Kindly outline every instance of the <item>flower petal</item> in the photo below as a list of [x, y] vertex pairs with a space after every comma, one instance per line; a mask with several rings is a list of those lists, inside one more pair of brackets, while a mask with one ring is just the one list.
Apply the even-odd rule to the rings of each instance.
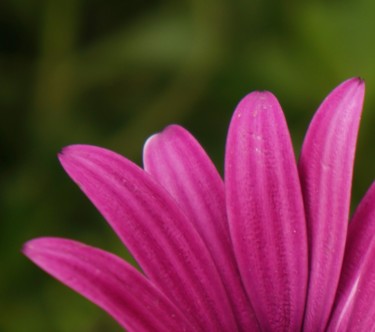
[[214, 165], [203, 149], [190, 133], [180, 126], [174, 125], [168, 127], [161, 133], [154, 135], [146, 142], [144, 150], [144, 168], [171, 193], [205, 242], [222, 277], [223, 282], [240, 326], [243, 331], [250, 331], [257, 329], [257, 322], [248, 298], [243, 287], [235, 260], [229, 232], [229, 228], [226, 214], [224, 184]]
[[306, 331], [323, 331], [326, 325], [333, 303], [339, 279], [341, 269], [347, 230], [352, 176], [356, 141], [364, 95], [364, 83], [359, 79], [350, 79], [339, 86], [327, 97], [318, 110], [311, 123], [305, 138], [299, 163], [299, 169], [305, 205], [309, 242], [310, 264], [310, 274], [308, 295], [304, 326]]
[[302, 196], [293, 149], [284, 116], [277, 100], [270, 92], [254, 92], [245, 97], [238, 105], [231, 122], [228, 135], [225, 165], [225, 177], [228, 213], [234, 248], [244, 283], [262, 329], [266, 331], [297, 331], [301, 329], [307, 284], [307, 253], [305, 221]]
[[87, 298], [109, 313], [123, 327], [131, 331], [188, 331], [195, 330], [188, 322], [185, 316], [175, 305], [138, 271], [115, 255], [71, 240], [52, 238], [39, 238], [26, 243], [23, 250], [26, 256], [47, 272], [62, 282]]
[[329, 327], [329, 331], [370, 331], [374, 328], [375, 318], [375, 304], [374, 300], [375, 296], [375, 266], [374, 262], [375, 256], [375, 182], [365, 196], [356, 211], [349, 227], [342, 272], [337, 294], [334, 311]]
[[86, 194], [110, 224], [134, 256], [147, 276], [194, 322], [206, 331], [216, 330], [231, 331], [236, 330], [233, 314], [217, 270], [203, 241], [195, 230], [188, 222], [186, 218], [170, 195], [145, 172], [130, 161], [115, 153], [98, 147], [79, 145], [65, 148], [60, 156], [60, 161], [67, 172]]

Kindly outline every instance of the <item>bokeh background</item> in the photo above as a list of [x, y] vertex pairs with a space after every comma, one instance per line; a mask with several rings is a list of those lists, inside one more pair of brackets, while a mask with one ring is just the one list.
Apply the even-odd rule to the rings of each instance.
[[375, 176], [375, 2], [371, 0], [296, 1], [252, 0], [158, 0], [150, 1], [110, 0], [106, 1], [60, 0], [8, 0], [0, 2], [0, 168], [1, 219], [0, 224], [0, 332], [50, 332], [121, 331], [119, 327], [104, 313], [33, 266], [20, 252], [23, 243], [32, 237], [52, 235], [74, 238], [128, 257], [126, 250], [81, 192], [67, 177], [58, 163], [56, 154], [63, 146], [74, 143], [89, 143], [113, 149], [141, 164], [142, 145], [147, 137], [171, 123], [180, 123], [193, 132], [222, 171], [226, 130], [233, 110], [240, 98], [254, 89], [268, 89], [277, 95], [285, 111], [295, 145], [297, 157], [305, 130], [315, 110], [327, 93], [343, 80], [353, 76], [362, 76], [367, 82], [366, 101], [358, 147], [353, 194], [354, 207]]

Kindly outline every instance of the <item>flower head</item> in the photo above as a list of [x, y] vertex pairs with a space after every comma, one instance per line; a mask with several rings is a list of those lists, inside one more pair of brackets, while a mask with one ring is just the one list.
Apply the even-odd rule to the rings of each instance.
[[182, 127], [174, 125], [151, 137], [145, 144], [143, 169], [120, 155], [102, 148], [85, 145], [68, 146], [60, 153], [59, 158], [65, 170], [95, 205], [139, 263], [142, 273], [113, 254], [70, 240], [58, 238], [41, 238], [28, 241], [23, 252], [37, 265], [105, 310], [117, 320], [119, 324], [130, 331], [321, 331], [372, 330], [375, 326], [375, 264], [371, 264], [375, 256], [375, 184], [371, 187], [357, 209], [349, 225], [349, 209], [355, 147], [364, 95], [364, 82], [355, 78], [342, 83], [323, 102], [310, 124], [297, 165], [284, 115], [276, 98], [270, 92], [255, 92], [248, 95], [239, 103], [231, 121], [226, 148], [224, 182], [198, 142]]

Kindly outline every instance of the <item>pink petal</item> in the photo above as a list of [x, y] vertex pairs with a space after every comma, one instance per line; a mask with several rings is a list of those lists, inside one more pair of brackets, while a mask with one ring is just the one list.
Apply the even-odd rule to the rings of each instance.
[[131, 331], [189, 331], [196, 330], [190, 325], [181, 311], [169, 300], [149, 281], [135, 269], [113, 254], [69, 240], [54, 238], [40, 238], [28, 242], [23, 249], [25, 255], [41, 268], [62, 282], [87, 298], [109, 313], [123, 327]]
[[266, 331], [299, 331], [302, 323], [307, 283], [307, 253], [305, 221], [302, 198], [294, 154], [286, 123], [279, 103], [270, 92], [254, 92], [245, 97], [238, 105], [231, 122], [228, 136], [225, 165], [225, 175], [229, 221], [235, 252], [245, 286], [262, 329]]
[[308, 296], [304, 327], [306, 331], [324, 331], [332, 307], [341, 269], [347, 229], [354, 156], [357, 135], [364, 94], [364, 85], [361, 80], [355, 78], [345, 82], [335, 89], [325, 100], [320, 107], [310, 125], [303, 146], [299, 163], [299, 168], [305, 205], [309, 240], [310, 264], [310, 275]]
[[203, 149], [190, 133], [178, 125], [173, 125], [166, 128], [162, 133], [154, 135], [146, 142], [144, 150], [144, 161], [145, 169], [171, 193], [204, 240], [222, 277], [223, 282], [240, 326], [243, 331], [249, 331], [257, 328], [257, 322], [251, 306], [243, 287], [235, 260], [229, 232], [225, 203], [224, 184], [215, 167]]
[[329, 331], [371, 331], [375, 326], [375, 263], [375, 182], [365, 196], [354, 215], [348, 230], [348, 235], [341, 277], [336, 298], [334, 312], [329, 327]]
[[169, 194], [146, 173], [137, 166], [121, 156], [105, 149], [90, 146], [78, 145], [65, 148], [60, 156], [60, 160], [68, 174], [81, 188], [107, 220], [132, 253], [146, 274], [190, 319], [206, 331], [220, 330], [227, 331], [236, 331], [235, 323], [232, 311], [218, 272], [203, 241], [195, 230], [188, 222], [186, 218]]

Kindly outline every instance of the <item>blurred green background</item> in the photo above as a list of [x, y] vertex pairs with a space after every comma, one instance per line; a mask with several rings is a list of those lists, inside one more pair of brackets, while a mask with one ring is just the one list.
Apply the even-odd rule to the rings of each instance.
[[277, 95], [286, 113], [297, 152], [310, 118], [322, 99], [340, 82], [352, 76], [361, 76], [367, 81], [367, 95], [357, 154], [353, 198], [353, 206], [357, 203], [374, 177], [375, 161], [375, 2], [371, 0], [333, 1], [219, 0], [151, 1], [110, 0], [106, 1], [60, 0], [33, 1], [9, 0], [0, 2], [0, 56], [1, 214], [0, 331], [29, 332], [121, 331], [119, 327], [104, 313], [42, 272], [21, 255], [20, 250], [25, 240], [44, 235], [70, 237], [127, 256], [125, 249], [97, 212], [64, 173], [55, 155], [63, 146], [74, 143], [89, 143], [113, 149], [140, 163], [142, 145], [147, 137], [171, 123], [180, 123], [193, 132], [222, 171], [226, 130], [233, 110], [240, 98], [254, 89], [268, 89]]

